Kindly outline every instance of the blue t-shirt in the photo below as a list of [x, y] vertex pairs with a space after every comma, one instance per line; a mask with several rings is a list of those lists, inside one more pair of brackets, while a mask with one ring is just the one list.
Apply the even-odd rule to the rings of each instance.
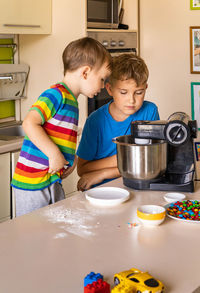
[[109, 112], [109, 106], [112, 101], [104, 105], [94, 112], [90, 114], [85, 123], [83, 131], [81, 140], [77, 151], [77, 155], [81, 158], [85, 160], [91, 161], [96, 160], [115, 155], [117, 152], [116, 144], [112, 140], [113, 138], [124, 135], [131, 135], [131, 122], [137, 120], [147, 120], [152, 121], [160, 119], [157, 107], [154, 103], [148, 101], [144, 101], [142, 107], [135, 113], [131, 115], [123, 121], [117, 121], [113, 119]]

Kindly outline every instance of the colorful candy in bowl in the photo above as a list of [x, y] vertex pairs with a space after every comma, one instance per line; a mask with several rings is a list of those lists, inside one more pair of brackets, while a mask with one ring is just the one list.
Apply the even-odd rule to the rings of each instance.
[[179, 201], [171, 203], [166, 206], [167, 211], [167, 215], [172, 218], [178, 220], [190, 222], [195, 222], [200, 223], [200, 201], [196, 200], [182, 200], [184, 201]]

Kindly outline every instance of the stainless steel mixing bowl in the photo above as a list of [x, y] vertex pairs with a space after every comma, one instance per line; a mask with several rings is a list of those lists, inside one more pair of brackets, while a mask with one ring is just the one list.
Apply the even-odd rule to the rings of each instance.
[[113, 140], [117, 145], [117, 156], [118, 168], [120, 173], [123, 177], [128, 178], [139, 180], [149, 180], [157, 178], [163, 175], [166, 169], [167, 165], [167, 143], [163, 140], [150, 140], [150, 144], [135, 144], [134, 138], [130, 135], [125, 135], [117, 137]]

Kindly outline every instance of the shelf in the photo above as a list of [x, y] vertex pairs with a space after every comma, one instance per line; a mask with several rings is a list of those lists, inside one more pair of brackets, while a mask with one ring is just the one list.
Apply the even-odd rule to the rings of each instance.
[[4, 98], [0, 98], [0, 101], [6, 101], [13, 100], [17, 100], [26, 99], [26, 97], [24, 96], [17, 96], [19, 97], [14, 97]]

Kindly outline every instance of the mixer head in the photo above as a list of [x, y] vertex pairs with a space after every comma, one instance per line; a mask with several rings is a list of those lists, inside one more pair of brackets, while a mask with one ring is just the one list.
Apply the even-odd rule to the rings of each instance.
[[131, 133], [134, 138], [147, 139], [164, 139], [170, 144], [174, 146], [179, 146], [184, 144], [191, 138], [196, 138], [197, 134], [197, 124], [196, 120], [191, 120], [187, 114], [183, 112], [176, 112], [169, 116], [168, 121], [157, 120], [159, 121], [136, 121], [132, 122], [131, 129]]

